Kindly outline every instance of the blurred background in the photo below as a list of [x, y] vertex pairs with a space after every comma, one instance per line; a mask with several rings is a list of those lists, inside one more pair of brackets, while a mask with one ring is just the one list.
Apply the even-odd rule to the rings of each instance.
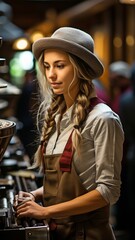
[[[122, 164], [122, 181], [121, 196], [117, 204], [112, 207], [110, 220], [115, 230], [118, 239], [122, 240], [126, 239], [135, 240], [134, 230], [135, 202], [135, 0], [62, 0], [58, 1], [48, 0], [0, 0], [0, 35], [2, 43], [0, 49], [0, 58], [7, 59], [0, 67], [0, 83], [8, 87], [0, 89], [0, 118], [12, 120], [16, 122], [17, 126], [17, 136], [24, 148], [23, 151], [31, 163], [37, 146], [36, 139], [35, 116], [38, 105], [38, 88], [36, 84], [36, 64], [31, 49], [32, 43], [39, 38], [49, 36], [58, 28], [62, 26], [70, 26], [79, 28], [89, 33], [93, 38], [95, 42], [95, 51], [105, 66], [105, 71], [103, 75], [100, 79], [94, 79], [94, 83], [97, 89], [97, 93], [113, 110], [119, 114], [122, 122], [125, 133], [125, 137], [124, 150]], [[8, 153], [6, 152], [3, 158], [7, 158]], [[11, 144], [13, 145], [13, 139]]]

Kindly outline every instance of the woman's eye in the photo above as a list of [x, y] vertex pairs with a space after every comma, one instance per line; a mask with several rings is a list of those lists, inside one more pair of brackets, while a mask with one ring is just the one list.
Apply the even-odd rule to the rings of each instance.
[[49, 69], [49, 66], [48, 65], [44, 65], [45, 70], [46, 69]]
[[57, 68], [62, 69], [64, 68], [64, 64], [61, 64], [57, 65]]

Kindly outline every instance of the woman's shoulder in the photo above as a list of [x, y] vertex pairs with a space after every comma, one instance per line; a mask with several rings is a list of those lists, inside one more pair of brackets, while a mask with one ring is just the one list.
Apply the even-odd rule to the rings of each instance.
[[124, 136], [124, 133], [120, 118], [107, 104], [103, 103], [100, 103], [96, 105], [90, 113], [89, 113], [85, 123], [83, 126], [82, 133], [88, 135], [90, 133], [94, 136], [96, 132], [101, 133], [110, 133], [116, 131], [122, 136], [122, 140]]
[[91, 112], [91, 115], [101, 116], [100, 115], [102, 116], [103, 115], [109, 114], [108, 113], [112, 115], [115, 114], [113, 115], [118, 115], [110, 108], [111, 107], [106, 104], [107, 103], [102, 102], [97, 104], [93, 107], [93, 108]]
[[92, 110], [88, 115], [87, 121], [88, 125], [90, 123], [96, 122], [94, 123], [101, 121], [99, 122], [103, 121], [101, 122], [111, 121], [113, 120], [119, 122], [121, 126], [121, 123], [119, 115], [114, 112], [106, 103], [98, 103]]

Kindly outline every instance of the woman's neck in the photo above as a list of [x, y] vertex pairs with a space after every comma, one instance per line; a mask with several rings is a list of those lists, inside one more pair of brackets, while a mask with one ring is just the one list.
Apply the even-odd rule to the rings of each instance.
[[79, 91], [79, 87], [77, 88], [73, 91], [72, 90], [72, 94], [70, 95], [68, 94], [64, 95], [64, 97], [67, 109], [66, 107], [66, 111], [67, 110], [74, 104]]

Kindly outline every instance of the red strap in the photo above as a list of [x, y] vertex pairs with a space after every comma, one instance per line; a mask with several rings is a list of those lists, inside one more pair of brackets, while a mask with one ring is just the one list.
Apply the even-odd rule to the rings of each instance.
[[[72, 147], [72, 134], [74, 130], [73, 130], [70, 135], [64, 150], [61, 157], [60, 158], [60, 162], [59, 160], [60, 166], [60, 170], [63, 172], [69, 172], [71, 171], [71, 167], [72, 159], [74, 151]], [[99, 103], [103, 103], [104, 101], [96, 97], [95, 97], [91, 99], [91, 105], [89, 111], [90, 112], [93, 108], [93, 107]]]
[[105, 103], [103, 100], [97, 97], [95, 97], [91, 99], [90, 111], [89, 112], [93, 109], [93, 107], [97, 105], [99, 103]]
[[72, 134], [74, 130], [73, 130], [70, 135], [68, 139], [67, 143], [64, 150], [59, 162], [60, 164], [60, 170], [63, 172], [70, 172], [71, 170], [71, 165], [73, 153], [74, 152], [72, 148]]

